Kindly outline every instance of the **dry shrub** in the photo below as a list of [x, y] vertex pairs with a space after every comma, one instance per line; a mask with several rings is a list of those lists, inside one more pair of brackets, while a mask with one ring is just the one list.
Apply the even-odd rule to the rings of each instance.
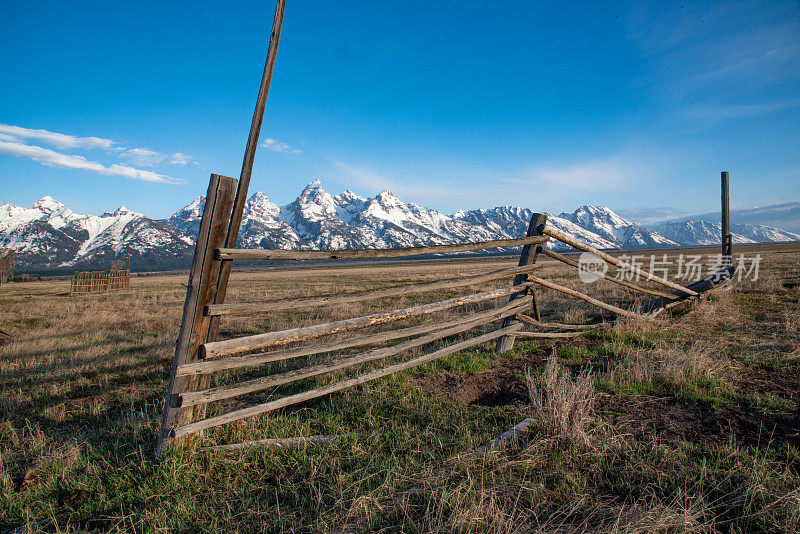
[[673, 346], [651, 350], [641, 349], [624, 352], [622, 361], [612, 372], [612, 377], [618, 381], [638, 383], [652, 383], [658, 380], [674, 384], [681, 384], [692, 381], [713, 378], [722, 371], [723, 366], [719, 359], [713, 358], [713, 351], [710, 346], [704, 343], [698, 342], [686, 348]]
[[784, 324], [785, 330], [787, 334], [797, 334], [800, 330], [800, 309], [792, 309], [784, 312]]
[[688, 313], [683, 318], [682, 323], [692, 328], [703, 327], [717, 328], [727, 324], [732, 324], [742, 320], [741, 314], [739, 309], [735, 302], [735, 293], [728, 287], [721, 287], [706, 294], [702, 300]]
[[587, 322], [587, 315], [585, 309], [575, 308], [570, 308], [565, 311], [562, 319], [564, 323], [571, 324], [583, 324]]
[[551, 436], [578, 442], [588, 443], [588, 428], [593, 419], [594, 391], [595, 380], [590, 367], [586, 367], [573, 379], [568, 371], [558, 364], [554, 350], [549, 357], [542, 375], [537, 377], [527, 372], [526, 379], [533, 412], [538, 419], [543, 430]]
[[618, 334], [625, 335], [632, 334], [630, 335], [642, 336], [665, 332], [671, 325], [667, 322], [649, 319], [643, 316], [620, 316], [615, 321], [613, 327], [613, 331]]
[[746, 273], [742, 273], [742, 280], [736, 280], [738, 275], [734, 274], [734, 279], [731, 283], [736, 290], [747, 292], [779, 292], [784, 290], [783, 282], [785, 278], [778, 273], [770, 270], [761, 269], [757, 280], [752, 280], [752, 276], [746, 276]]

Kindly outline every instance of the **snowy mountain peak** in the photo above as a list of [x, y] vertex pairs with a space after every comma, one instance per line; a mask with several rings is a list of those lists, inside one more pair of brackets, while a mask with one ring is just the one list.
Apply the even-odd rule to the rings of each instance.
[[377, 201], [383, 205], [391, 205], [406, 204], [390, 191], [387, 189], [380, 192], [375, 198]]
[[49, 196], [45, 196], [33, 204], [32, 208], [40, 211], [45, 214], [57, 212], [62, 210], [66, 208], [64, 204], [55, 200]]
[[301, 193], [301, 197], [310, 195], [317, 191], [321, 191], [324, 192], [322, 185], [321, 179], [314, 179], [308, 183]]
[[346, 190], [339, 194], [334, 197], [338, 202], [343, 203], [350, 203], [355, 201], [359, 201], [363, 202], [367, 200], [360, 196], [355, 193], [350, 189], [346, 189]]
[[280, 211], [279, 207], [271, 201], [267, 195], [260, 191], [256, 191], [245, 203], [245, 207], [243, 220], [269, 220], [276, 219]]
[[205, 195], [200, 195], [195, 198], [192, 202], [182, 209], [189, 209], [193, 211], [199, 211], [203, 208], [205, 201]]
[[[292, 203], [278, 207], [266, 194], [257, 191], [246, 201], [238, 244], [245, 248], [301, 249], [386, 248], [516, 238], [525, 235], [533, 210], [525, 207], [503, 206], [488, 209], [460, 210], [450, 215], [402, 200], [387, 190], [369, 198], [360, 197], [350, 190], [332, 196], [324, 190], [320, 180], [312, 180]], [[69, 208], [49, 197], [44, 197], [29, 209], [7, 204], [0, 205], [0, 248], [10, 247], [18, 251], [20, 267], [40, 270], [72, 267], [105, 268], [120, 254], [133, 254], [135, 269], [186, 267], [191, 259], [192, 245], [199, 228], [205, 201], [204, 196], [199, 196], [165, 222], [152, 220], [123, 206], [102, 216], [74, 214]], [[674, 222], [660, 226], [657, 233], [621, 217], [607, 207], [585, 205], [570, 213], [548, 216], [548, 224], [592, 246], [602, 249], [671, 247], [702, 244], [716, 245], [720, 242], [719, 225], [700, 221]], [[769, 242], [800, 240], [800, 235], [767, 226], [743, 223], [731, 224], [735, 243]], [[546, 246], [566, 250], [566, 245], [551, 240]]]

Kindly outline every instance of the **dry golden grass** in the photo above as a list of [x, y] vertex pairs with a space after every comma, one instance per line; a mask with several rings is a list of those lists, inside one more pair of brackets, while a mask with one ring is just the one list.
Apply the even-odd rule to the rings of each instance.
[[[737, 283], [700, 304], [682, 306], [654, 321], [623, 320], [609, 330], [574, 340], [518, 343], [523, 348], [497, 361], [485, 348], [460, 355], [443, 372], [432, 366], [418, 380], [439, 373], [458, 381], [471, 372], [478, 383], [505, 362], [520, 375], [504, 377], [524, 390], [524, 366], [537, 365], [556, 349], [572, 359], [547, 365], [533, 390], [541, 412], [554, 414], [516, 448], [458, 462], [454, 471], [435, 479], [398, 509], [385, 507], [386, 500], [466, 450], [472, 450], [528, 415], [517, 405], [462, 404], [419, 389], [405, 374], [335, 395], [294, 412], [245, 421], [206, 436], [207, 442], [332, 433], [347, 435], [340, 445], [276, 451], [258, 450], [236, 455], [196, 455], [180, 450], [159, 460], [153, 452], [165, 386], [185, 293], [186, 274], [133, 277], [131, 292], [69, 298], [67, 281], [13, 283], [0, 289], [1, 328], [15, 338], [0, 347], [0, 528], [14, 528], [35, 519], [38, 531], [332, 531], [355, 514], [369, 517], [368, 530], [422, 532], [704, 532], [797, 531], [800, 518], [800, 451], [784, 440], [796, 419], [797, 398], [790, 382], [800, 364], [800, 308], [797, 289], [783, 288], [783, 274], [798, 267], [798, 252], [764, 254], [761, 283]], [[729, 445], [634, 438], [627, 434], [594, 436], [593, 447], [571, 447], [553, 436], [586, 436], [588, 420], [602, 426], [609, 413], [591, 411], [592, 389], [580, 358], [592, 361], [597, 373], [595, 404], [617, 394], [608, 380], [649, 386], [624, 389], [624, 398], [666, 398], [692, 416], [714, 417], [718, 401], [731, 416], [763, 414], [764, 441], [757, 447], [734, 436]], [[343, 268], [234, 272], [227, 301], [269, 301], [474, 275], [516, 264], [513, 259], [385, 264]], [[248, 334], [366, 314], [506, 285], [508, 280], [448, 293], [223, 319], [226, 335]], [[606, 280], [582, 285], [572, 269], [545, 259], [540, 276], [628, 308], [648, 299]], [[598, 321], [603, 315], [589, 305], [541, 288], [537, 293], [545, 319], [580, 323]], [[69, 497], [82, 489], [96, 493], [87, 503], [73, 507]], [[39, 481], [22, 489], [21, 480], [33, 469]], [[756, 392], [769, 402], [765, 408], [753, 403]]]

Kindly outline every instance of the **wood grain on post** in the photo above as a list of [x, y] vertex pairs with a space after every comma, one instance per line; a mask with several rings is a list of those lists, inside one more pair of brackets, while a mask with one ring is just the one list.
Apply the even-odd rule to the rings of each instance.
[[221, 248], [217, 253], [217, 257], [222, 260], [310, 260], [389, 258], [476, 251], [497, 248], [506, 248], [524, 245], [538, 244], [546, 242], [549, 238], [540, 236], [514, 239], [502, 239], [479, 242], [459, 244], [431, 245], [385, 249], [353, 249], [331, 250], [294, 250], [272, 249], [247, 249]]
[[176, 377], [176, 370], [180, 365], [196, 360], [199, 348], [206, 337], [210, 320], [202, 315], [204, 307], [213, 300], [220, 263], [214, 259], [213, 250], [223, 241], [230, 217], [236, 183], [235, 179], [212, 174], [206, 197], [206, 201], [196, 244], [183, 311], [183, 318], [172, 363], [169, 384], [165, 398], [165, 402], [157, 449], [159, 454], [169, 442], [172, 428], [190, 422], [193, 417], [193, 409], [183, 410], [170, 407], [170, 398], [174, 395], [196, 386], [196, 377]]
[[[543, 239], [542, 230], [544, 229], [547, 219], [547, 215], [540, 213], [533, 213], [530, 220], [526, 235], [527, 239]], [[521, 253], [518, 266], [523, 267], [535, 263], [539, 247], [539, 243], [534, 243], [523, 246]], [[514, 336], [506, 336], [498, 339], [495, 348], [495, 352], [499, 354], [507, 351], [513, 348], [514, 340]], [[514, 280], [513, 285], [519, 285], [527, 281], [529, 274], [518, 274]], [[540, 318], [538, 304], [534, 293], [532, 297], [535, 315]], [[513, 318], [507, 318], [502, 323], [501, 328], [509, 326], [513, 323]], [[510, 300], [514, 300], [523, 296], [524, 292], [518, 292], [510, 296]]]
[[175, 428], [172, 435], [176, 439], [204, 430], [242, 419], [263, 414], [288, 406], [323, 396], [346, 389], [433, 361], [462, 350], [491, 341], [501, 336], [516, 332], [524, 326], [520, 322], [508, 327], [463, 341], [411, 360], [393, 365], [325, 386], [258, 405], [237, 410]]
[[203, 347], [204, 360], [222, 356], [263, 349], [272, 346], [280, 345], [326, 335], [360, 329], [414, 317], [422, 316], [467, 305], [507, 296], [523, 289], [528, 285], [520, 285], [457, 297], [447, 300], [358, 317], [310, 326], [302, 327], [207, 343]]
[[383, 347], [338, 360], [240, 382], [234, 385], [187, 392], [177, 395], [175, 405], [184, 407], [227, 399], [255, 392], [323, 374], [345, 369], [361, 364], [394, 356], [411, 349], [419, 347], [469, 330], [516, 313], [517, 309], [500, 314], [496, 317], [490, 317], [478, 319], [448, 328], [440, 328], [433, 332], [392, 346]]
[[313, 345], [295, 349], [252, 354], [240, 356], [232, 356], [186, 364], [178, 367], [177, 374], [181, 376], [187, 376], [195, 374], [206, 374], [219, 371], [257, 366], [272, 362], [281, 361], [294, 358], [377, 344], [385, 342], [428, 333], [439, 329], [452, 327], [479, 319], [497, 319], [502, 318], [504, 312], [520, 313], [530, 308], [530, 304], [509, 303], [504, 306], [460, 317], [446, 321], [419, 325], [402, 329], [397, 329], [351, 338], [337, 342]]
[[478, 284], [524, 273], [532, 272], [542, 266], [531, 266], [500, 270], [481, 275], [456, 279], [373, 290], [357, 293], [291, 300], [273, 301], [253, 303], [232, 303], [211, 305], [206, 308], [206, 315], [232, 315], [249, 314], [268, 311], [272, 312], [298, 309], [322, 307], [334, 307], [339, 305], [390, 297], [453, 289], [454, 288]]
[[[602, 277], [607, 280], [637, 291], [660, 297], [671, 299], [675, 298], [672, 295], [655, 290], [643, 287], [624, 280], [618, 279], [607, 273], [603, 273]], [[544, 255], [557, 260], [574, 267], [580, 269], [580, 265], [579, 262], [567, 256], [543, 248], [541, 251]]]
[[697, 293], [685, 287], [645, 271], [633, 265], [627, 264], [595, 248], [585, 244], [554, 228], [545, 228], [543, 233], [567, 244], [577, 249], [593, 254], [611, 264], [643, 277], [648, 280], [659, 283], [663, 285], [696, 297]]

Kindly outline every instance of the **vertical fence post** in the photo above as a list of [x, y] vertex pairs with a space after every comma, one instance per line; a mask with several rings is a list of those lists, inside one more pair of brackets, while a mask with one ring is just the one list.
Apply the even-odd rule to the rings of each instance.
[[[547, 215], [542, 213], [533, 213], [529, 225], [527, 232], [526, 237], [541, 236], [547, 221]], [[519, 262], [520, 267], [526, 266], [535, 263], [538, 253], [540, 245], [525, 245], [522, 250]], [[495, 347], [495, 352], [499, 354], [507, 351], [513, 348], [516, 336], [510, 335], [499, 337]], [[528, 278], [528, 274], [517, 274], [512, 285], [518, 285], [524, 283]], [[534, 306], [534, 312], [538, 320], [541, 318], [539, 312], [535, 294], [533, 288], [528, 288], [532, 295]], [[502, 327], [510, 326], [515, 320], [513, 317], [506, 317], [502, 323]], [[512, 294], [509, 298], [509, 302], [519, 298], [525, 295], [525, 291]]]
[[237, 180], [212, 173], [207, 193], [190, 274], [180, 331], [172, 364], [169, 384], [166, 394], [157, 448], [160, 454], [172, 440], [172, 428], [194, 421], [196, 411], [192, 408], [177, 408], [173, 403], [175, 394], [195, 389], [197, 385], [197, 377], [175, 377], [176, 370], [179, 365], [196, 361], [199, 348], [206, 340], [210, 322], [209, 317], [204, 315], [204, 307], [213, 302], [217, 286], [220, 264], [214, 257], [214, 250], [223, 245], [231, 215]]
[[722, 249], [723, 262], [727, 265], [731, 264], [732, 248], [732, 238], [730, 230], [729, 195], [729, 172], [723, 171], [721, 174], [721, 227]]

